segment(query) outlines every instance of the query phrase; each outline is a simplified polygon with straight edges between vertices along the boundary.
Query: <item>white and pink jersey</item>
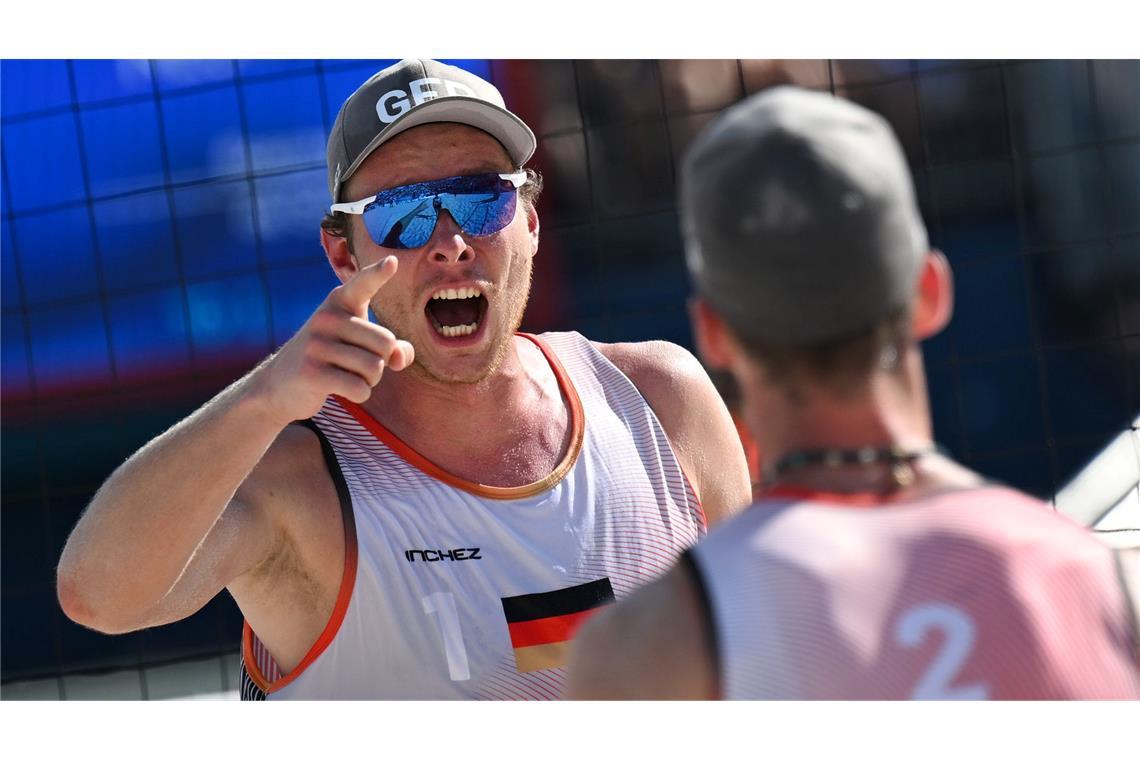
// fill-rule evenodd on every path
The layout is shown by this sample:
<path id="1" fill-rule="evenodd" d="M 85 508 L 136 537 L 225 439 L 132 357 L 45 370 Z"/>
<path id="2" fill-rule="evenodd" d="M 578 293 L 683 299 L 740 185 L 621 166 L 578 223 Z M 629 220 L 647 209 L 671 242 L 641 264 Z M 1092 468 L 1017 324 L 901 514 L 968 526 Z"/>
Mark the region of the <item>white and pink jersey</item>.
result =
<path id="1" fill-rule="evenodd" d="M 706 531 L 704 515 L 654 412 L 629 379 L 577 332 L 528 336 L 546 355 L 570 410 L 572 444 L 563 461 L 543 481 L 516 488 L 493 487 L 465 481 L 442 470 L 411 449 L 354 403 L 332 397 L 313 421 L 339 494 L 346 525 L 346 565 L 339 597 L 324 633 L 293 672 L 282 674 L 247 623 L 243 637 L 243 699 L 283 699 L 547 699 L 560 697 L 564 683 L 563 658 L 569 637 L 592 611 L 660 575 Z"/>
<path id="2" fill-rule="evenodd" d="M 1134 604 L 1125 589 L 1114 553 L 1088 532 L 1040 502 L 1006 487 L 946 491 L 909 502 L 874 504 L 873 499 L 787 490 L 772 492 L 689 551 L 688 563 L 705 595 L 724 699 L 1053 699 L 1140 698 L 1140 664 Z"/>

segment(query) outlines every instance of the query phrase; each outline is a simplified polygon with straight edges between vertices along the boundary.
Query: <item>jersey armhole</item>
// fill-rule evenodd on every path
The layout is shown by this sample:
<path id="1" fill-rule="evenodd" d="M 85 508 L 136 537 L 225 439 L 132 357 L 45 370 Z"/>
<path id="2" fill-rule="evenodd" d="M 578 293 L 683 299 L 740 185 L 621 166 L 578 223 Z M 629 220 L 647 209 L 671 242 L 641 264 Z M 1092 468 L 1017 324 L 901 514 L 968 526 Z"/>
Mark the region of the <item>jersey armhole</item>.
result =
<path id="1" fill-rule="evenodd" d="M 690 579 L 695 590 L 700 608 L 706 648 L 714 672 L 718 698 L 723 698 L 723 689 L 720 646 L 717 635 L 711 597 L 692 547 L 680 553 L 677 565 L 680 571 L 686 573 Z"/>
<path id="2" fill-rule="evenodd" d="M 282 675 L 272 657 L 259 640 L 247 621 L 243 621 L 241 661 L 242 674 L 240 695 L 242 699 L 259 700 L 291 683 L 328 648 L 338 632 L 350 602 L 355 584 L 358 555 L 356 528 L 350 493 L 334 451 L 324 434 L 310 418 L 293 423 L 310 429 L 318 438 L 326 466 L 334 485 L 341 508 L 345 545 L 344 567 L 336 601 L 328 622 L 319 637 L 295 668 L 287 675 Z"/>

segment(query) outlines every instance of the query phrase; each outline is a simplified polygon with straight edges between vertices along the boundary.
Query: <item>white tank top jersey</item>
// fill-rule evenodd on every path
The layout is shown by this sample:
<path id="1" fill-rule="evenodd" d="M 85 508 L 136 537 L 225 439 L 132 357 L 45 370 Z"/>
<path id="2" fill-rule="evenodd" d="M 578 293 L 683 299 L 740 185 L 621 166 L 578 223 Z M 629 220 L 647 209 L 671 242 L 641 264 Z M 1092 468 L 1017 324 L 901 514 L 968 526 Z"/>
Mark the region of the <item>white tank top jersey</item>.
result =
<path id="1" fill-rule="evenodd" d="M 544 480 L 517 488 L 491 487 L 459 479 L 423 458 L 353 403 L 332 396 L 312 421 L 340 498 L 346 526 L 346 566 L 335 609 L 322 635 L 295 669 L 282 675 L 248 623 L 243 627 L 242 699 L 552 699 L 560 697 L 564 685 L 563 658 L 569 638 L 590 613 L 666 571 L 706 531 L 704 514 L 655 414 L 630 380 L 578 333 L 550 333 L 540 336 L 520 335 L 539 346 L 554 372 L 570 412 L 573 440 L 563 461 Z"/>
<path id="2" fill-rule="evenodd" d="M 945 491 L 909 502 L 877 504 L 871 495 L 842 496 L 789 489 L 774 490 L 688 551 L 683 562 L 702 589 L 723 699 L 1140 699 L 1140 667 L 1135 608 L 1112 549 L 1046 504 L 1003 486 Z"/>

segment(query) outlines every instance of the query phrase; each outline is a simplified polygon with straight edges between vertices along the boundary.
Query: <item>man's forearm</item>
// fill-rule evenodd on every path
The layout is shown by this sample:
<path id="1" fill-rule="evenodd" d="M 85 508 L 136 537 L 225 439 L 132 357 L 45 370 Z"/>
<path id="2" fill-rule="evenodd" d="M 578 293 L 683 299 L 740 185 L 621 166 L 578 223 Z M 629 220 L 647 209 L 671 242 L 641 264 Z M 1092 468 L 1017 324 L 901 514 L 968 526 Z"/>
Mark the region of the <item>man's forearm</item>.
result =
<path id="1" fill-rule="evenodd" d="M 285 425 L 271 416 L 254 389 L 253 372 L 224 391 L 200 409 L 147 444 L 113 473 L 93 499 L 67 541 L 58 570 L 59 599 L 68 615 L 82 624 L 109 631 L 134 629 L 149 610 L 169 592 L 238 489 Z"/>

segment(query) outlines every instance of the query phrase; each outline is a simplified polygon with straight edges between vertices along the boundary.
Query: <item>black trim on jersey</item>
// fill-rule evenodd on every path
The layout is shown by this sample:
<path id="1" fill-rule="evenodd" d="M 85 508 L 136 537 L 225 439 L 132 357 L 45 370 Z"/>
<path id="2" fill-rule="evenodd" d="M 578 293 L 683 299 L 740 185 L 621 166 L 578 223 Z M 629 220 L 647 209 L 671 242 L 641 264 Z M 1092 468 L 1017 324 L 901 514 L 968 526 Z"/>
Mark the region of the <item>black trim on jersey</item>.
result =
<path id="1" fill-rule="evenodd" d="M 242 656 L 240 670 L 240 688 L 239 692 L 241 701 L 266 701 L 266 692 L 255 684 L 248 672 L 244 658 Z"/>
<path id="2" fill-rule="evenodd" d="M 1125 572 L 1122 557 L 1123 550 L 1113 548 L 1112 553 L 1115 567 L 1119 582 L 1125 598 L 1126 611 L 1128 616 L 1132 647 L 1132 653 L 1135 665 L 1140 666 L 1140 616 L 1133 600 L 1133 594 L 1140 592 L 1140 580 L 1134 579 L 1131 582 Z"/>
<path id="3" fill-rule="evenodd" d="M 342 512 L 342 520 L 354 519 L 350 494 L 334 450 L 323 433 L 311 418 L 291 423 L 307 428 L 315 434 L 320 444 L 324 460 L 338 497 Z M 245 701 L 266 701 L 267 693 L 256 685 L 249 674 L 243 655 L 241 662 L 240 700 Z M 346 526 L 344 531 L 347 537 L 349 530 Z M 350 551 L 346 542 L 345 551 Z"/>
<path id="4" fill-rule="evenodd" d="M 614 602 L 615 598 L 609 578 L 602 579 L 554 591 L 501 598 L 504 613 L 508 623 L 520 623 L 540 619 L 578 613 Z"/>
<path id="5" fill-rule="evenodd" d="M 723 691 L 721 653 L 716 628 L 711 597 L 692 547 L 688 547 L 678 558 L 677 566 L 683 572 L 687 572 L 696 590 L 702 613 L 702 619 L 707 647 L 706 651 L 709 655 L 715 676 L 716 687 L 719 691 Z"/>
<path id="6" fill-rule="evenodd" d="M 345 519 L 354 519 L 350 493 L 335 453 L 331 445 L 323 433 L 312 419 L 298 420 L 293 423 L 310 429 L 317 437 L 320 443 L 326 466 L 335 487 L 342 510 Z M 347 528 L 344 533 L 348 534 Z"/>

